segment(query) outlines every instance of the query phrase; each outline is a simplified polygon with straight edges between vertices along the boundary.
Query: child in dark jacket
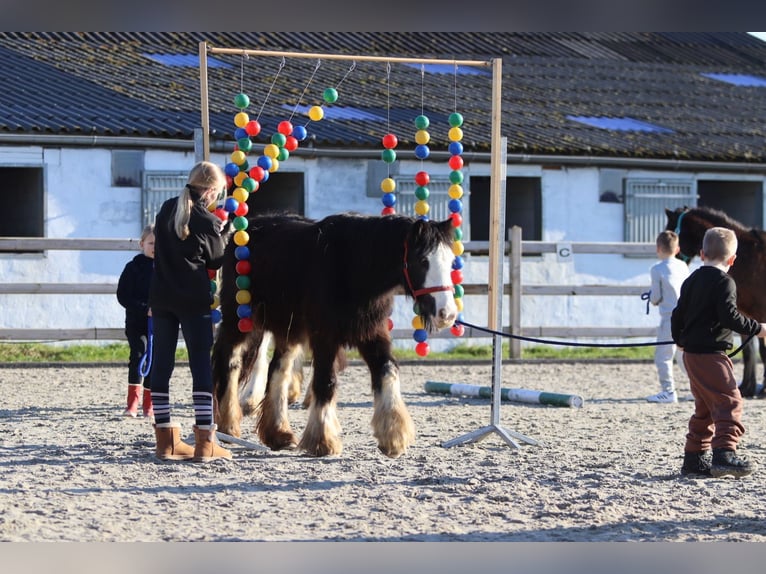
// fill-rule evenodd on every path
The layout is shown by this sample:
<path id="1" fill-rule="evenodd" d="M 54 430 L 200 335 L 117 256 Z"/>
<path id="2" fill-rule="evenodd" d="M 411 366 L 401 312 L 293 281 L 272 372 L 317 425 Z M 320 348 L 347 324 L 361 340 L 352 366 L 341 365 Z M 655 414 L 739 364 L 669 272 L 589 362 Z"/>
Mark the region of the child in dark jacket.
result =
<path id="1" fill-rule="evenodd" d="M 155 245 L 154 226 L 149 224 L 142 230 L 139 245 L 142 252 L 128 262 L 120 276 L 117 289 L 117 299 L 125 309 L 125 330 L 130 350 L 129 360 L 127 406 L 123 413 L 127 417 L 137 418 L 139 398 L 143 386 L 142 412 L 144 417 L 153 417 L 150 375 L 142 376 L 140 372 L 140 362 L 143 355 L 149 351 L 148 347 L 149 343 L 148 322 L 151 314 L 148 304 L 150 283 L 153 274 Z"/>
<path id="2" fill-rule="evenodd" d="M 700 256 L 704 264 L 689 276 L 682 285 L 678 302 L 671 316 L 671 331 L 673 340 L 683 351 L 683 357 L 695 402 L 695 411 L 689 420 L 681 475 L 721 477 L 730 476 L 738 478 L 751 474 L 756 466 L 736 454 L 740 436 L 746 431 L 741 421 L 743 402 L 734 373 L 732 362 L 726 352 L 733 347 L 733 331 L 746 336 L 766 337 L 766 325 L 744 316 L 737 309 L 736 284 L 727 272 L 736 259 L 737 239 L 733 230 L 715 226 L 706 231 Z"/>

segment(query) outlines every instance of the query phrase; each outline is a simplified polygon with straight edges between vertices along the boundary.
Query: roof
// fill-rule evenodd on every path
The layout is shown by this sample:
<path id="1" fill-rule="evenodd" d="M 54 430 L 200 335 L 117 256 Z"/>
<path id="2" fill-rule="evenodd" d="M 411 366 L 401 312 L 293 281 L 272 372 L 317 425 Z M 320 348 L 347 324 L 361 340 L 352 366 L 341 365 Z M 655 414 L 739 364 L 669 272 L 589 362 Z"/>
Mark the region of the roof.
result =
<path id="1" fill-rule="evenodd" d="M 87 134 L 189 139 L 201 124 L 198 43 L 205 40 L 212 47 L 392 57 L 445 58 L 447 66 L 425 66 L 396 63 L 254 56 L 210 54 L 208 74 L 211 137 L 234 142 L 235 94 L 246 92 L 252 102 L 245 111 L 264 126 L 256 141 L 266 142 L 282 119 L 307 124 L 312 146 L 382 149 L 381 137 L 389 132 L 397 135 L 401 146 L 414 146 L 414 118 L 421 113 L 429 117 L 432 149 L 446 149 L 449 113 L 462 113 L 465 151 L 487 151 L 490 147 L 492 93 L 490 69 L 454 66 L 449 61 L 503 59 L 502 106 L 502 135 L 508 138 L 508 153 L 757 162 L 765 161 L 766 43 L 745 33 L 589 33 L 317 32 L 217 33 L 147 32 L 0 32 L 0 134 Z M 327 118 L 309 123 L 305 109 L 323 104 Z M 324 102 L 321 95 L 327 87 L 336 87 L 340 96 L 334 104 Z"/>

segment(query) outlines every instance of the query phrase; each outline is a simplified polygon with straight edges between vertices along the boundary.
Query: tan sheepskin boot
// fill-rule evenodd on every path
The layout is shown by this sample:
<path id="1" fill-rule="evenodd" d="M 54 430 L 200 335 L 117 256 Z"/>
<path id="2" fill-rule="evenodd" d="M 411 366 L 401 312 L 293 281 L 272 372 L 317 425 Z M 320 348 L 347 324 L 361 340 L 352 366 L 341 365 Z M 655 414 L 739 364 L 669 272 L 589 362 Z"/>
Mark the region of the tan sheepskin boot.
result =
<path id="1" fill-rule="evenodd" d="M 175 461 L 192 459 L 195 453 L 194 447 L 182 441 L 180 437 L 180 426 L 178 423 L 168 422 L 153 425 L 155 430 L 156 440 L 156 456 L 161 460 L 168 460 Z"/>
<path id="2" fill-rule="evenodd" d="M 228 459 L 232 459 L 232 452 L 218 445 L 216 439 L 216 433 L 217 425 L 213 424 L 211 425 L 194 425 L 195 442 L 193 462 L 208 462 L 219 458 Z"/>

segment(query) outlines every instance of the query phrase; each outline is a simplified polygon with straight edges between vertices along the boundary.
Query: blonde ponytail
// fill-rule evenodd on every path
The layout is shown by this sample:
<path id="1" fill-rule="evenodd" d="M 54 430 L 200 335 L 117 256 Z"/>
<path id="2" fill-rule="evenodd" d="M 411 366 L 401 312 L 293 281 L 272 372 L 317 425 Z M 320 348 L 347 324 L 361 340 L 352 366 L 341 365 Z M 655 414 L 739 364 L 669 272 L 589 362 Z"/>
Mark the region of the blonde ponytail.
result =
<path id="1" fill-rule="evenodd" d="M 193 204 L 202 197 L 206 197 L 211 203 L 226 183 L 225 177 L 220 167 L 210 161 L 200 161 L 191 169 L 187 184 L 178 196 L 174 224 L 176 235 L 182 240 L 186 239 L 190 233 L 188 225 Z"/>

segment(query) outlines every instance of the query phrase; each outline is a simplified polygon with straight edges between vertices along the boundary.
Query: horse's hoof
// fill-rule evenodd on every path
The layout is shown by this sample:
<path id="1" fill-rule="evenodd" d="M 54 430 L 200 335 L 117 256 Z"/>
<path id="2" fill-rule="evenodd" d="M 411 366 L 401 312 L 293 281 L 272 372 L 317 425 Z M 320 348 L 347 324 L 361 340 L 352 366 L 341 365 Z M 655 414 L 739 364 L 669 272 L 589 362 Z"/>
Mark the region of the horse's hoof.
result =
<path id="1" fill-rule="evenodd" d="M 262 442 L 273 451 L 288 450 L 294 450 L 298 447 L 298 442 L 294 434 L 290 433 L 280 433 L 266 437 L 264 436 L 260 437 Z"/>
<path id="2" fill-rule="evenodd" d="M 342 444 L 338 442 L 334 441 L 332 442 L 321 442 L 315 445 L 311 446 L 300 444 L 299 448 L 308 455 L 314 457 L 335 456 L 339 456 L 342 452 Z"/>
<path id="3" fill-rule="evenodd" d="M 404 448 L 382 447 L 384 446 L 380 445 L 378 447 L 379 451 L 386 456 L 393 459 L 398 458 L 406 452 L 406 447 Z"/>

